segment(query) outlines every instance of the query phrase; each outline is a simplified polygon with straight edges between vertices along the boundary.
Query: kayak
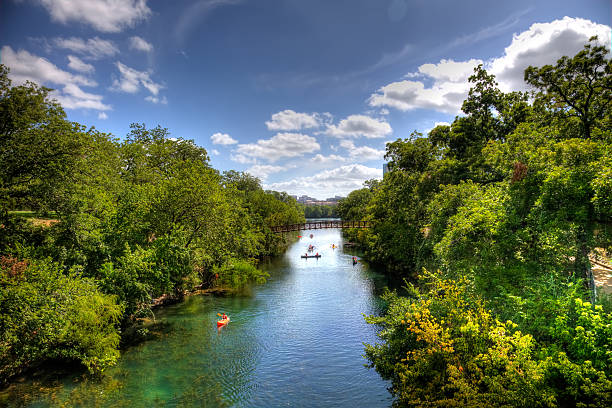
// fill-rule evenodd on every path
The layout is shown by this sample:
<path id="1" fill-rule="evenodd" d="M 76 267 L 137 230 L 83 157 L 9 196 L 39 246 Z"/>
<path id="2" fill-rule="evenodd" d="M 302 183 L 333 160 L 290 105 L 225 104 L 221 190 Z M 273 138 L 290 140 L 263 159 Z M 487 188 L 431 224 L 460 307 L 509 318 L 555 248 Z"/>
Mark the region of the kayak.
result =
<path id="1" fill-rule="evenodd" d="M 307 255 L 302 255 L 301 258 L 319 258 L 322 256 L 320 255 L 313 255 L 305 256 Z"/>
<path id="2" fill-rule="evenodd" d="M 222 319 L 217 321 L 217 327 L 221 327 L 229 323 L 230 319 L 228 316 L 226 319 Z"/>

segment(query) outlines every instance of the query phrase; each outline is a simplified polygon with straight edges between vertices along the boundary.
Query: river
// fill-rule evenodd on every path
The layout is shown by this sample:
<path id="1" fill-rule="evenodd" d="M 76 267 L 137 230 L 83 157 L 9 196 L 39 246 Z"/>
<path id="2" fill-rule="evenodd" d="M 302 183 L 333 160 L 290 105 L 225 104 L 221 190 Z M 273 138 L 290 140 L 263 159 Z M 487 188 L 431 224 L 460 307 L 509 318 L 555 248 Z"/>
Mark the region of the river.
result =
<path id="1" fill-rule="evenodd" d="M 362 263 L 352 265 L 352 254 L 343 251 L 340 229 L 305 231 L 301 239 L 290 246 L 283 256 L 260 266 L 271 275 L 266 284 L 249 287 L 239 296 L 191 296 L 183 302 L 156 311 L 156 320 L 164 324 L 165 330 L 156 338 L 124 351 L 117 366 L 108 370 L 102 380 L 95 380 L 76 374 L 60 376 L 51 380 L 24 381 L 4 391 L 0 397 L 0 405 L 41 407 L 58 406 L 148 407 L 152 406 L 201 407 L 389 407 L 392 401 L 386 383 L 374 370 L 365 367 L 363 342 L 376 342 L 375 328 L 365 323 L 362 314 L 378 313 L 380 305 L 377 295 L 385 283 L 385 278 Z M 311 242 L 322 256 L 318 259 L 301 259 Z M 227 313 L 232 321 L 218 331 L 216 321 L 219 312 Z M 333 250 L 332 243 L 340 247 Z"/>

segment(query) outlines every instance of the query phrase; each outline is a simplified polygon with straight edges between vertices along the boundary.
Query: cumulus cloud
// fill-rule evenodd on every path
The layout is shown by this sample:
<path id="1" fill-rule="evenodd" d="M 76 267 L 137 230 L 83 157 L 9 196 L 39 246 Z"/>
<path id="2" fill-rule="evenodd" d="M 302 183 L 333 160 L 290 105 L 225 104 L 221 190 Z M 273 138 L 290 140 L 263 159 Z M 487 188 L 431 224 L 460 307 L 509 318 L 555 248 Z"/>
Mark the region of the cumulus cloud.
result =
<path id="1" fill-rule="evenodd" d="M 151 52 L 153 49 L 153 45 L 148 42 L 142 38 L 138 36 L 134 36 L 129 38 L 129 45 L 130 49 L 132 49 L 145 52 Z"/>
<path id="2" fill-rule="evenodd" d="M 79 54 L 88 59 L 96 60 L 113 56 L 119 53 L 119 50 L 113 42 L 109 40 L 104 40 L 96 37 L 85 40 L 77 37 L 69 37 L 67 38 L 59 37 L 52 40 L 53 45 L 62 49 L 66 49 Z"/>
<path id="3" fill-rule="evenodd" d="M 254 164 L 258 161 L 256 159 L 252 157 L 248 157 L 242 154 L 232 154 L 231 156 L 230 154 L 230 159 L 235 162 L 242 164 Z"/>
<path id="4" fill-rule="evenodd" d="M 285 191 L 290 193 L 299 195 L 306 194 L 321 198 L 337 195 L 342 195 L 346 196 L 350 192 L 356 189 L 362 188 L 364 181 L 371 179 L 382 179 L 382 168 L 374 168 L 368 167 L 358 164 L 350 164 L 331 170 L 322 171 L 313 176 L 296 178 L 292 180 L 281 182 L 268 184 L 263 187 L 278 191 Z"/>
<path id="5" fill-rule="evenodd" d="M 341 120 L 338 125 L 329 124 L 324 132 L 327 135 L 341 138 L 346 137 L 381 138 L 391 133 L 393 128 L 383 119 L 377 119 L 363 115 L 351 115 L 344 119 Z"/>
<path id="6" fill-rule="evenodd" d="M 68 67 L 72 69 L 72 70 L 81 72 L 86 73 L 90 73 L 94 72 L 95 69 L 93 65 L 84 62 L 80 59 L 77 57 L 72 55 L 68 55 L 67 57 L 69 61 Z"/>
<path id="7" fill-rule="evenodd" d="M 238 141 L 232 138 L 229 134 L 219 133 L 214 133 L 210 138 L 213 144 L 222 145 L 230 145 L 238 143 Z"/>
<path id="8" fill-rule="evenodd" d="M 163 85 L 154 82 L 150 77 L 150 72 L 136 70 L 125 65 L 120 62 L 116 62 L 116 65 L 120 73 L 120 78 L 113 81 L 113 84 L 111 89 L 128 93 L 135 93 L 139 91 L 141 86 L 147 89 L 153 96 L 157 96 L 160 90 L 164 88 Z"/>
<path id="9" fill-rule="evenodd" d="M 103 120 L 104 120 L 108 119 L 108 115 L 104 112 L 100 112 L 98 115 L 98 119 Z"/>
<path id="10" fill-rule="evenodd" d="M 255 143 L 245 144 L 239 144 L 236 150 L 237 154 L 250 158 L 258 159 L 264 159 L 273 162 L 279 159 L 284 158 L 297 157 L 320 150 L 320 146 L 317 142 L 315 138 L 307 135 L 296 133 L 279 133 L 269 139 L 259 140 Z"/>
<path id="11" fill-rule="evenodd" d="M 112 108 L 102 102 L 103 96 L 90 93 L 83 91 L 79 86 L 97 86 L 96 82 L 81 75 L 76 75 L 63 70 L 44 58 L 31 54 L 24 50 L 15 51 L 9 46 L 4 46 L 1 51 L 3 63 L 10 68 L 10 77 L 15 85 L 20 85 L 28 81 L 58 89 L 51 94 L 65 109 L 75 109 L 79 108 L 99 110 L 104 111 Z"/>
<path id="12" fill-rule="evenodd" d="M 503 56 L 493 60 L 487 65 L 488 71 L 496 76 L 500 87 L 503 91 L 524 90 L 528 88 L 524 82 L 524 70 L 529 66 L 542 66 L 548 64 L 555 64 L 558 59 L 565 55 L 572 56 L 579 52 L 592 36 L 597 35 L 599 44 L 610 47 L 611 39 L 611 27 L 580 18 L 563 17 L 565 18 L 548 23 L 538 23 L 531 25 L 528 30 L 514 36 L 510 45 L 506 48 Z"/>
<path id="13" fill-rule="evenodd" d="M 457 113 L 471 86 L 467 81 L 474 68 L 484 61 L 473 59 L 463 62 L 442 59 L 438 64 L 422 64 L 416 72 L 407 74 L 408 78 L 426 77 L 434 81 L 430 87 L 426 87 L 423 81 L 408 79 L 383 86 L 369 98 L 369 105 L 375 107 L 389 106 L 404 111 L 412 110 L 417 108 L 430 109 L 452 114 Z"/>
<path id="14" fill-rule="evenodd" d="M 266 121 L 266 125 L 269 130 L 282 131 L 299 130 L 309 128 L 315 128 L 320 126 L 320 120 L 317 114 L 298 113 L 292 110 L 285 110 L 280 112 L 273 114 L 270 121 Z"/>
<path id="15" fill-rule="evenodd" d="M 347 150 L 352 160 L 363 162 L 374 160 L 382 160 L 385 154 L 385 150 L 380 150 L 367 146 L 361 146 L 359 147 L 355 146 L 354 142 L 350 140 L 342 140 L 339 145 Z"/>
<path id="16" fill-rule="evenodd" d="M 258 178 L 261 180 L 265 180 L 270 174 L 277 173 L 281 171 L 286 170 L 286 168 L 282 166 L 266 165 L 254 165 L 245 171 Z"/>
<path id="17" fill-rule="evenodd" d="M 504 91 L 525 90 L 528 86 L 523 82 L 524 71 L 529 65 L 538 66 L 555 63 L 563 55 L 573 56 L 580 51 L 591 36 L 597 35 L 601 44 L 609 45 L 611 41 L 611 27 L 580 18 L 565 17 L 548 23 L 535 23 L 527 30 L 514 36 L 510 45 L 506 47 L 502 56 L 485 62 L 478 59 L 464 61 L 442 60 L 436 64 L 424 64 L 419 67 L 417 72 L 412 72 L 405 75 L 406 79 L 383 86 L 367 100 L 372 107 L 390 107 L 403 111 L 420 108 L 431 109 L 451 114 L 459 113 L 463 101 L 467 96 L 470 86 L 467 81 L 475 66 L 482 63 L 488 71 L 496 76 L 500 89 Z M 430 86 L 424 85 L 431 82 Z"/>
<path id="18" fill-rule="evenodd" d="M 220 153 L 218 150 L 214 149 L 212 149 L 211 152 L 212 154 L 218 156 Z"/>
<path id="19" fill-rule="evenodd" d="M 39 0 L 40 4 L 47 9 L 53 21 L 65 24 L 72 22 L 84 23 L 89 25 L 98 31 L 115 33 L 121 31 L 125 28 L 134 26 L 138 22 L 146 19 L 151 15 L 151 11 L 147 5 L 147 0 Z"/>
<path id="20" fill-rule="evenodd" d="M 332 154 L 328 156 L 325 156 L 321 154 L 317 154 L 313 157 L 312 157 L 310 161 L 315 164 L 322 165 L 338 164 L 347 161 L 344 157 Z"/>

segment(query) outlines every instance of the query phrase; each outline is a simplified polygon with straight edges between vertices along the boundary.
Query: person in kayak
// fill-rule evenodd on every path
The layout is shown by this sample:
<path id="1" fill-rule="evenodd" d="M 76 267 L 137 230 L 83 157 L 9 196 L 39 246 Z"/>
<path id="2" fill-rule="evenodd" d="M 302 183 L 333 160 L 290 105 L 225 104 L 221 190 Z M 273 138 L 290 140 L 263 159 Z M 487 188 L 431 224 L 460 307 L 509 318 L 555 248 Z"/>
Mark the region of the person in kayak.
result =
<path id="1" fill-rule="evenodd" d="M 222 320 L 226 320 L 228 318 L 226 314 L 224 313 L 223 312 L 222 319 Z"/>

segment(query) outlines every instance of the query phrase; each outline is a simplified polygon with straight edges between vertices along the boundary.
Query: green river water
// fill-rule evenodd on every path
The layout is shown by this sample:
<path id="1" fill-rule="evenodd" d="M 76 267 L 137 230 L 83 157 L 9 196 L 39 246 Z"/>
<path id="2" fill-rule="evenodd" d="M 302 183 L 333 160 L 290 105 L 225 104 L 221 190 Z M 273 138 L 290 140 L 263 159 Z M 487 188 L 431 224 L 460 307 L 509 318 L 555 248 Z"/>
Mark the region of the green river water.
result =
<path id="1" fill-rule="evenodd" d="M 124 351 L 117 366 L 107 371 L 101 380 L 91 379 L 81 373 L 66 374 L 34 381 L 26 379 L 0 392 L 0 405 L 41 407 L 56 406 L 145 407 L 160 406 L 183 407 L 387 407 L 392 404 L 387 383 L 373 370 L 365 367 L 363 342 L 375 343 L 375 328 L 365 323 L 362 314 L 378 313 L 380 305 L 377 294 L 386 283 L 384 277 L 361 263 L 352 265 L 352 254 L 343 250 L 340 229 L 304 231 L 304 237 L 290 247 L 283 256 L 261 266 L 272 276 L 265 285 L 248 287 L 240 296 L 222 297 L 208 295 L 188 297 L 183 303 L 156 310 L 156 320 L 165 327 L 156 338 Z M 311 242 L 323 257 L 319 259 L 300 259 Z M 231 318 L 229 325 L 218 330 L 216 324 L 217 312 L 226 312 Z M 340 245 L 338 249 L 331 249 L 332 244 Z"/>

